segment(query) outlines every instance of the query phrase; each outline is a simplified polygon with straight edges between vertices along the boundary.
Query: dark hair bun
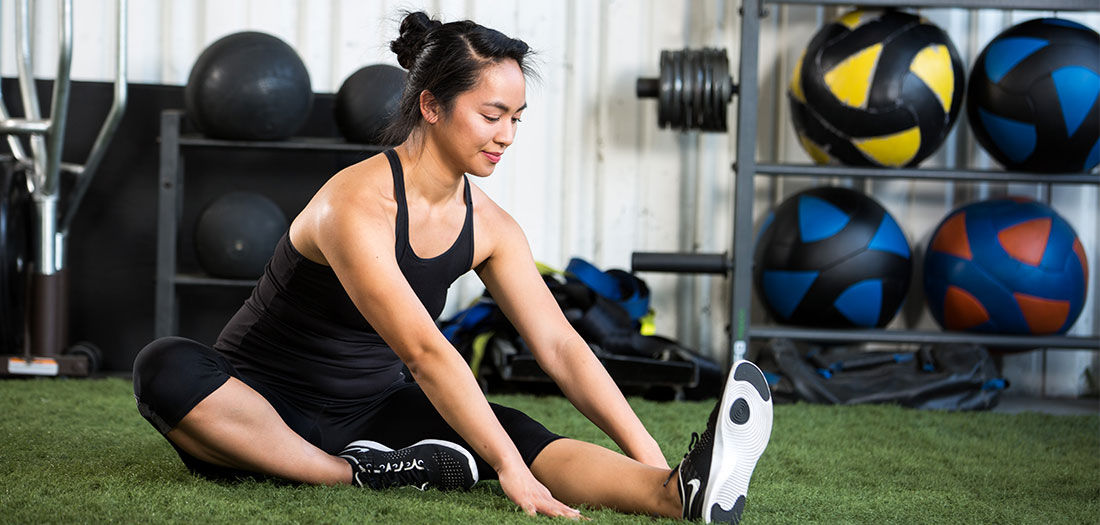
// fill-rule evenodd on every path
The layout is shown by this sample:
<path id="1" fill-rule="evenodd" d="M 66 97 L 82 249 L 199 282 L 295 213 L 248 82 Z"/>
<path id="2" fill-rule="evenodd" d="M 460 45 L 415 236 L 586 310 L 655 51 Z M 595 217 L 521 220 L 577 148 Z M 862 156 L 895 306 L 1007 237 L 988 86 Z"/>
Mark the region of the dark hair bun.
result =
<path id="1" fill-rule="evenodd" d="M 390 48 L 397 56 L 399 64 L 406 69 L 411 69 L 417 57 L 423 49 L 426 43 L 428 35 L 435 29 L 443 25 L 440 21 L 431 19 L 425 12 L 419 11 L 406 14 L 400 26 L 400 36 L 390 43 Z"/>

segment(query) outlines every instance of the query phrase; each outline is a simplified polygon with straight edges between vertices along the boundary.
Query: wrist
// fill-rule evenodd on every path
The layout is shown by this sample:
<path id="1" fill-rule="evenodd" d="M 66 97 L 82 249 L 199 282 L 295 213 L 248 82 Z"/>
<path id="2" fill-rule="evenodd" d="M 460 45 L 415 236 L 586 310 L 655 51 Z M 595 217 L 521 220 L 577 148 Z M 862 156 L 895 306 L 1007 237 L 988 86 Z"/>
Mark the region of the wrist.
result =
<path id="1" fill-rule="evenodd" d="M 629 451 L 626 451 L 628 456 L 640 462 L 651 465 L 668 464 L 656 441 L 649 435 L 646 441 L 638 444 Z"/>
<path id="2" fill-rule="evenodd" d="M 515 471 L 518 469 L 528 469 L 527 465 L 517 451 L 515 454 L 511 454 L 492 465 L 498 476 L 505 472 Z"/>

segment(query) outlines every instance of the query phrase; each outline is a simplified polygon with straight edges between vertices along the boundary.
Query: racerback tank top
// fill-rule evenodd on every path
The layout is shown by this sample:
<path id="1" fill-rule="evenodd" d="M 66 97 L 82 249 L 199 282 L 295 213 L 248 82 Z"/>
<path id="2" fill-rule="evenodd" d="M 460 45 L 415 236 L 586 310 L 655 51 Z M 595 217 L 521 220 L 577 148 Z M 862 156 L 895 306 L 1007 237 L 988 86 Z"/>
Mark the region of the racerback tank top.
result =
<path id="1" fill-rule="evenodd" d="M 283 235 L 251 295 L 225 327 L 214 346 L 244 375 L 270 386 L 320 403 L 359 400 L 381 392 L 394 383 L 403 380 L 401 361 L 363 317 L 330 267 L 308 260 L 291 244 L 288 233 Z M 391 167 L 397 208 L 395 232 L 395 256 L 405 278 L 433 319 L 437 319 L 444 307 L 448 288 L 457 278 L 471 269 L 474 249 L 473 214 L 469 180 L 464 180 L 465 219 L 461 231 L 452 246 L 440 255 L 425 259 L 417 256 L 409 243 L 409 221 L 402 167 L 395 151 L 389 149 L 385 154 Z"/>

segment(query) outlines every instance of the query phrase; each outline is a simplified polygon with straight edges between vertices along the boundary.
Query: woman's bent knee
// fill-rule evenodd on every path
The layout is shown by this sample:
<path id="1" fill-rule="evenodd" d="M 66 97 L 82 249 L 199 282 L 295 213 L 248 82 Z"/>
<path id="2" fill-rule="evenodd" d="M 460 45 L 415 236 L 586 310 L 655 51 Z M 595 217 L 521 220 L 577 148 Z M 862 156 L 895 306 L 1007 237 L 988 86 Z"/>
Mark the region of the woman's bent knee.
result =
<path id="1" fill-rule="evenodd" d="M 166 337 L 154 341 L 141 350 L 135 359 L 133 376 L 135 396 L 139 411 L 161 433 L 168 432 L 203 399 L 223 384 L 234 372 L 232 365 L 213 349 L 200 343 L 180 337 Z"/>

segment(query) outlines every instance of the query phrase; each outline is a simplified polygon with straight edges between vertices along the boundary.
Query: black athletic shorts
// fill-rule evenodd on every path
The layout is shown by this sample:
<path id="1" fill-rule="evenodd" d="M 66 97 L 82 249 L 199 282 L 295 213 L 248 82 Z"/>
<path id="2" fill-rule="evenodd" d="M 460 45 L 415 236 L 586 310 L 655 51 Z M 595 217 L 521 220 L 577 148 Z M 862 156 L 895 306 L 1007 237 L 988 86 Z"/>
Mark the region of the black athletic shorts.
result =
<path id="1" fill-rule="evenodd" d="M 201 401 L 232 377 L 241 381 L 264 397 L 292 430 L 314 445 L 330 454 L 338 453 L 349 443 L 362 439 L 372 440 L 395 449 L 406 447 L 424 439 L 448 440 L 464 446 L 474 455 L 481 479 L 496 479 L 496 473 L 441 417 L 417 384 L 399 381 L 376 396 L 353 403 L 345 401 L 320 403 L 290 397 L 240 374 L 224 356 L 206 345 L 181 337 L 164 337 L 146 346 L 135 359 L 133 376 L 135 395 L 139 412 L 162 434 L 167 433 Z M 518 410 L 491 403 L 491 408 L 529 467 L 546 445 L 561 437 Z M 258 477 L 253 473 L 225 468 L 201 460 L 189 454 L 169 440 L 187 467 L 196 474 L 215 479 Z M 262 445 L 263 436 L 256 436 L 257 443 Z"/>

